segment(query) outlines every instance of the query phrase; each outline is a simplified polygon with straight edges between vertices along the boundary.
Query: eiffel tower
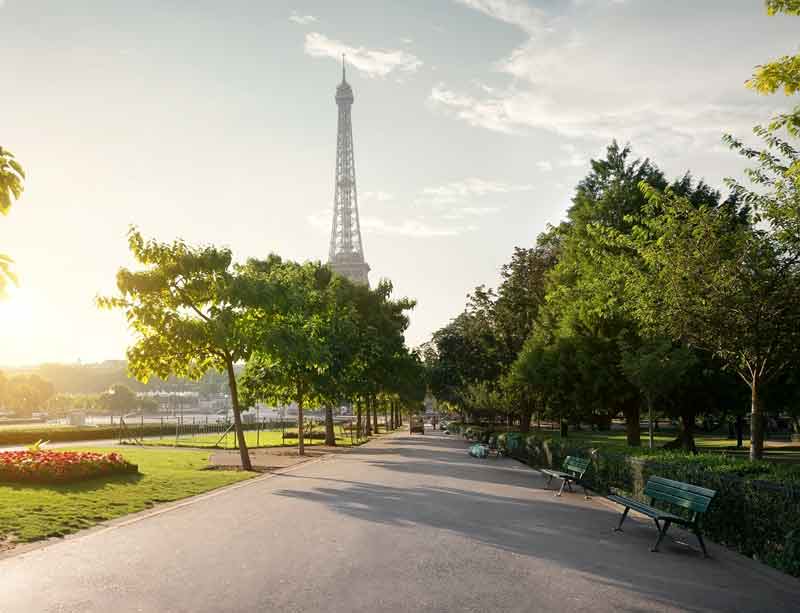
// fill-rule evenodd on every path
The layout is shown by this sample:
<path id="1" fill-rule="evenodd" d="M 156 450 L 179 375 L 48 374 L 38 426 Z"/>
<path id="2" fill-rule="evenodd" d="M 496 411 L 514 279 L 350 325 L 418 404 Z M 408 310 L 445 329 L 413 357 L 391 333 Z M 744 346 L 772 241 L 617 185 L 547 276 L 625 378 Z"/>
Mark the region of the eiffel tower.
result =
<path id="1" fill-rule="evenodd" d="M 329 264 L 333 271 L 357 283 L 369 285 L 368 274 L 370 268 L 364 259 L 363 246 L 360 228 L 357 198 L 351 116 L 351 109 L 354 99 L 352 88 L 346 80 L 345 66 L 343 55 L 342 82 L 337 86 L 335 98 L 338 109 L 338 124 L 334 204 L 329 253 Z"/>

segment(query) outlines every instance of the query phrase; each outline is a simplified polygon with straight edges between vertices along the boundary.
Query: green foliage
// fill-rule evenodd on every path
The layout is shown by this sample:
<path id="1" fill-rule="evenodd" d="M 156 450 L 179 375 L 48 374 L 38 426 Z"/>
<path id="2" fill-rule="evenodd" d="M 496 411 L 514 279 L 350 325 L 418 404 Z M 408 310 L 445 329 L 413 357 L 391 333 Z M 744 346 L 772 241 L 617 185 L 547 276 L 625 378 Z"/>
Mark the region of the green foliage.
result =
<path id="1" fill-rule="evenodd" d="M 527 436 L 525 447 L 529 463 L 536 467 L 559 468 L 567 455 L 591 458 L 592 466 L 587 473 L 587 480 L 593 489 L 600 492 L 619 491 L 648 503 L 643 494 L 645 483 L 650 476 L 659 476 L 709 488 L 719 492 L 702 520 L 704 533 L 715 541 L 794 575 L 800 576 L 800 562 L 797 535 L 800 528 L 800 516 L 797 512 L 800 501 L 800 467 L 766 462 L 746 462 L 730 458 L 722 454 L 705 454 L 691 455 L 662 451 L 630 450 L 626 453 L 603 449 L 598 452 L 571 441 L 537 435 Z"/>
<path id="2" fill-rule="evenodd" d="M 286 300 L 278 287 L 233 265 L 231 251 L 210 246 L 195 248 L 180 240 L 168 244 L 145 240 L 139 231 L 132 227 L 129 233 L 129 246 L 142 271 L 120 270 L 117 275 L 118 296 L 97 298 L 100 307 L 122 309 L 137 340 L 127 351 L 129 371 L 143 381 L 154 375 L 164 379 L 174 374 L 196 380 L 201 379 L 209 369 L 227 373 L 243 468 L 251 468 L 242 431 L 234 364 L 248 358 L 264 327 L 277 311 L 284 309 Z M 278 266 L 280 258 L 273 258 L 267 263 Z"/>
<path id="3" fill-rule="evenodd" d="M 52 384 L 36 374 L 20 375 L 0 380 L 0 406 L 13 410 L 18 417 L 30 417 L 33 412 L 43 410 L 47 401 L 54 395 L 54 389 Z"/>
<path id="4" fill-rule="evenodd" d="M 12 153 L 0 146 L 0 214 L 4 215 L 8 213 L 14 199 L 19 199 L 23 191 L 23 182 L 25 178 L 25 172 Z"/>
<path id="5" fill-rule="evenodd" d="M 766 64 L 757 66 L 752 78 L 747 82 L 747 86 L 761 94 L 772 94 L 782 89 L 787 96 L 794 95 L 800 91 L 800 54 L 783 56 Z M 774 129 L 786 127 L 789 132 L 796 136 L 800 135 L 800 104 L 791 113 L 778 115 L 770 125 Z M 766 0 L 767 14 L 774 15 L 781 13 L 800 16 L 800 0 Z"/>
<path id="6" fill-rule="evenodd" d="M 782 12 L 791 15 L 800 15 L 800 0 L 766 0 L 766 7 L 769 15 L 774 15 Z"/>
<path id="7" fill-rule="evenodd" d="M 7 215 L 14 199 L 19 199 L 23 191 L 23 182 L 25 178 L 25 173 L 22 167 L 15 159 L 12 153 L 0 146 L 0 215 Z M 17 279 L 12 269 L 13 261 L 8 255 L 0 253 L 0 298 L 4 298 L 7 282 L 17 283 Z"/>
<path id="8" fill-rule="evenodd" d="M 650 201 L 640 223 L 628 237 L 616 236 L 617 243 L 634 249 L 643 264 L 626 280 L 626 297 L 631 310 L 644 330 L 703 348 L 717 356 L 738 373 L 752 390 L 752 452 L 754 458 L 760 457 L 763 442 L 762 411 L 758 397 L 760 388 L 779 375 L 796 359 L 800 337 L 800 249 L 773 233 L 742 222 L 734 208 L 697 206 L 688 198 L 670 189 L 661 191 L 642 183 L 642 189 Z"/>
<path id="9" fill-rule="evenodd" d="M 140 404 L 139 400 L 134 392 L 127 386 L 120 384 L 116 384 L 107 391 L 100 395 L 98 399 L 98 408 L 103 411 L 115 415 L 123 415 L 139 408 Z"/>

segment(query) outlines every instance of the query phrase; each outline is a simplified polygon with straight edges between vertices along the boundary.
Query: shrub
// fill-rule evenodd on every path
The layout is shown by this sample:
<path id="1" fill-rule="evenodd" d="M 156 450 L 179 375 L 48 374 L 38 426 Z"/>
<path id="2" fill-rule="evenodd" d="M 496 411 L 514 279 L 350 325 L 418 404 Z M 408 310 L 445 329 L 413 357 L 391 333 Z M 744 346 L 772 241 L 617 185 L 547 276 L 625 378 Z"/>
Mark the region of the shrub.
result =
<path id="1" fill-rule="evenodd" d="M 535 467 L 559 467 L 568 454 L 592 459 L 586 479 L 589 486 L 599 492 L 618 491 L 646 502 L 643 492 L 647 479 L 653 475 L 690 483 L 715 490 L 717 494 L 708 511 L 701 519 L 705 533 L 713 540 L 796 576 L 800 576 L 800 467 L 766 462 L 749 462 L 718 454 L 687 455 L 679 452 L 633 450 L 629 453 L 606 451 L 591 455 L 591 450 L 566 440 L 532 435 L 527 437 L 525 447 L 528 462 Z"/>
<path id="2" fill-rule="evenodd" d="M 4 452 L 0 453 L 0 482 L 47 483 L 57 483 L 79 481 L 107 475 L 138 472 L 138 467 L 130 463 L 117 453 L 109 453 L 58 451 L 30 451 Z"/>
<path id="3" fill-rule="evenodd" d="M 457 434 L 461 433 L 464 424 L 460 422 L 451 422 L 447 424 L 446 429 L 449 434 Z"/>

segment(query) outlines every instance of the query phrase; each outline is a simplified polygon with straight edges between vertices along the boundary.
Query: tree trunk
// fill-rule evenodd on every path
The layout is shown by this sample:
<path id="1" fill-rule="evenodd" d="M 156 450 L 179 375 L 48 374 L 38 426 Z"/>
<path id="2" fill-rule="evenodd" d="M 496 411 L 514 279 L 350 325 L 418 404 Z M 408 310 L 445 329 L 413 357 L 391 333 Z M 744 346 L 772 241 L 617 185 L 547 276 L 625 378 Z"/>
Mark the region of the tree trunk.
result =
<path id="1" fill-rule="evenodd" d="M 757 376 L 753 376 L 751 383 L 751 409 L 750 432 L 750 460 L 754 461 L 762 458 L 763 454 L 764 430 L 764 422 L 759 395 L 759 381 Z"/>
<path id="2" fill-rule="evenodd" d="M 395 425 L 395 400 L 391 400 L 391 402 L 389 408 L 389 412 L 390 426 L 391 430 L 394 430 L 396 426 Z"/>
<path id="3" fill-rule="evenodd" d="M 373 430 L 375 434 L 379 434 L 378 423 L 378 412 L 377 399 L 373 395 L 372 400 L 372 408 L 373 426 Z"/>
<path id="4" fill-rule="evenodd" d="M 638 404 L 631 403 L 623 409 L 626 421 L 626 433 L 627 445 L 633 447 L 641 447 L 640 412 Z"/>
<path id="5" fill-rule="evenodd" d="M 652 399 L 648 396 L 646 399 L 648 411 L 648 435 L 649 449 L 654 449 L 654 433 L 653 412 Z"/>
<path id="6" fill-rule="evenodd" d="M 357 417 L 356 421 L 357 435 L 358 440 L 360 441 L 362 437 L 362 408 L 361 401 L 357 399 L 355 402 L 356 405 Z"/>
<path id="7" fill-rule="evenodd" d="M 737 449 L 741 449 L 743 446 L 743 440 L 744 420 L 742 415 L 737 415 L 735 423 L 735 430 L 737 442 Z"/>
<path id="8" fill-rule="evenodd" d="M 526 408 L 522 410 L 521 416 L 520 431 L 527 434 L 530 430 L 530 425 L 533 412 L 531 408 Z"/>
<path id="9" fill-rule="evenodd" d="M 695 417 L 696 415 L 694 409 L 686 409 L 680 413 L 680 431 L 677 438 L 663 445 L 664 449 L 678 449 L 697 454 L 697 450 L 693 433 Z"/>
<path id="10" fill-rule="evenodd" d="M 241 415 L 238 397 L 238 389 L 232 360 L 226 356 L 226 367 L 228 378 L 228 382 L 230 391 L 235 430 L 239 446 L 242 469 L 249 471 L 252 470 L 252 466 L 242 426 Z"/>
<path id="11" fill-rule="evenodd" d="M 303 421 L 304 417 L 303 412 L 303 395 L 301 394 L 297 398 L 298 410 L 298 451 L 300 456 L 304 455 L 304 425 Z"/>
<path id="12" fill-rule="evenodd" d="M 568 438 L 569 431 L 568 428 L 568 421 L 564 419 L 560 419 L 560 434 L 561 438 Z"/>
<path id="13" fill-rule="evenodd" d="M 365 435 L 368 437 L 372 435 L 372 424 L 370 415 L 370 411 L 371 405 L 369 396 L 367 396 L 364 401 L 365 417 Z"/>
<path id="14" fill-rule="evenodd" d="M 331 405 L 325 407 L 325 444 L 329 446 L 336 446 L 336 441 L 334 429 L 333 413 L 333 409 Z"/>

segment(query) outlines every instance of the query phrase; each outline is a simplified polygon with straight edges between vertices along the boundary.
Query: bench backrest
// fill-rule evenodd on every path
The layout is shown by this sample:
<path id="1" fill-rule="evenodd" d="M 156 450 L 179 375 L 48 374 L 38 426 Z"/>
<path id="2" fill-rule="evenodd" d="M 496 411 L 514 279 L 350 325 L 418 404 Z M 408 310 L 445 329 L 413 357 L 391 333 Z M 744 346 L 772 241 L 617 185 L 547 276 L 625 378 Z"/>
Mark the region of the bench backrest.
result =
<path id="1" fill-rule="evenodd" d="M 649 478 L 645 488 L 644 494 L 654 500 L 663 501 L 689 510 L 696 513 L 705 513 L 709 505 L 716 494 L 716 491 L 686 483 L 654 476 Z"/>
<path id="2" fill-rule="evenodd" d="M 588 459 L 572 456 L 567 456 L 564 462 L 563 467 L 564 472 L 575 474 L 579 478 L 583 476 L 591 463 Z"/>

